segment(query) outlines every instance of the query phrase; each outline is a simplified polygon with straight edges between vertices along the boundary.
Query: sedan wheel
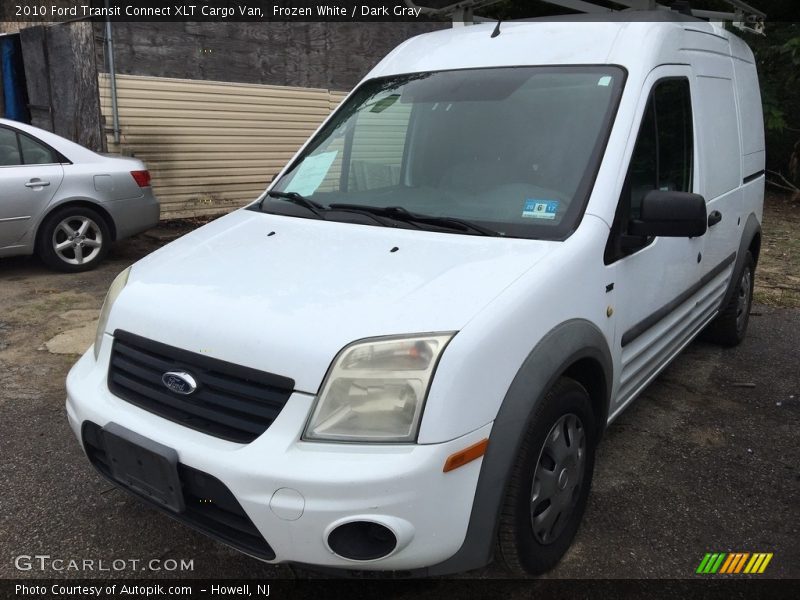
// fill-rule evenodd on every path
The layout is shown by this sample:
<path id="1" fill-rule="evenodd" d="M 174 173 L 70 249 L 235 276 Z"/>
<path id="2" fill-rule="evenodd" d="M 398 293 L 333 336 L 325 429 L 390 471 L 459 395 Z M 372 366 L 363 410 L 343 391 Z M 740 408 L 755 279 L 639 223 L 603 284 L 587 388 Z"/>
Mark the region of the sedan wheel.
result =
<path id="1" fill-rule="evenodd" d="M 40 227 L 37 246 L 37 252 L 43 261 L 53 269 L 70 272 L 84 271 L 96 267 L 106 254 L 112 238 L 109 227 L 105 219 L 96 211 L 84 206 L 68 206 L 55 211 L 46 218 Z"/>
<path id="2" fill-rule="evenodd" d="M 91 218 L 84 216 L 67 217 L 60 222 L 53 233 L 52 242 L 54 251 L 65 263 L 73 265 L 82 265 L 93 260 L 101 251 L 104 241 L 101 229 Z"/>

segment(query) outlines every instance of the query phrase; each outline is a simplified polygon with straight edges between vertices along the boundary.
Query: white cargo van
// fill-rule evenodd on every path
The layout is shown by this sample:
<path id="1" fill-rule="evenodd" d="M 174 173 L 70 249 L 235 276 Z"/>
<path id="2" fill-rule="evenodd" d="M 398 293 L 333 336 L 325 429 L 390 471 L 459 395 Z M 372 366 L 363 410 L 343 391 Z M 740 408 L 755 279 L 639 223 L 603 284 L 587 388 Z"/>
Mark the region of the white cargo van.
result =
<path id="1" fill-rule="evenodd" d="M 606 426 L 702 331 L 723 344 L 737 344 L 745 336 L 759 251 L 765 164 L 762 114 L 754 57 L 744 42 L 721 27 L 696 19 L 652 13 L 635 22 L 511 22 L 456 28 L 412 38 L 383 59 L 311 138 L 257 202 L 200 228 L 134 264 L 115 279 L 103 307 L 95 345 L 73 368 L 67 380 L 69 422 L 91 462 L 104 476 L 183 522 L 259 559 L 352 570 L 388 570 L 438 574 L 473 569 L 499 558 L 516 574 L 539 573 L 551 568 L 567 550 L 579 526 L 590 489 L 596 447 Z"/>

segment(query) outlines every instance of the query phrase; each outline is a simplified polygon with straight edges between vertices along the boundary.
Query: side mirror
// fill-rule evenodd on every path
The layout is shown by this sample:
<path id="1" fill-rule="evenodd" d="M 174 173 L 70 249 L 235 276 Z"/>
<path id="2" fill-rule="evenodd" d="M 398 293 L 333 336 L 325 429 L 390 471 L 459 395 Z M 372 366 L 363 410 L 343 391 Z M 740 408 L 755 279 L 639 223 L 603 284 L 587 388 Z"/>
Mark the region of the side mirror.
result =
<path id="1" fill-rule="evenodd" d="M 676 237 L 698 237 L 703 235 L 707 232 L 708 220 L 705 199 L 699 195 L 685 192 L 653 190 L 642 199 L 640 218 L 631 221 L 629 225 L 629 235 L 647 237 L 653 236 Z"/>

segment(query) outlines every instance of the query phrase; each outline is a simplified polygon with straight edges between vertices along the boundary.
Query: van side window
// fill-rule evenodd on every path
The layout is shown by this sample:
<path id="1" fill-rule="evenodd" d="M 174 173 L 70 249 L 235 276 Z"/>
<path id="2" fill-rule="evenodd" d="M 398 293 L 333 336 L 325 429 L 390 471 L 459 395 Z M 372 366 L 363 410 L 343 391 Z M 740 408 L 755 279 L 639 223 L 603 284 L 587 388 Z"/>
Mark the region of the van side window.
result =
<path id="1" fill-rule="evenodd" d="M 658 189 L 662 190 L 691 192 L 693 159 L 693 134 L 691 104 L 689 82 L 684 80 L 670 80 L 660 83 L 655 90 L 654 103 L 657 122 L 658 148 Z"/>
<path id="2" fill-rule="evenodd" d="M 658 190 L 691 192 L 693 173 L 693 127 L 690 88 L 688 79 L 667 79 L 656 84 L 648 101 L 616 213 L 611 237 L 606 249 L 605 262 L 608 264 L 642 247 L 625 248 L 622 239 L 627 234 L 630 221 L 639 218 L 642 201 L 649 191 Z"/>

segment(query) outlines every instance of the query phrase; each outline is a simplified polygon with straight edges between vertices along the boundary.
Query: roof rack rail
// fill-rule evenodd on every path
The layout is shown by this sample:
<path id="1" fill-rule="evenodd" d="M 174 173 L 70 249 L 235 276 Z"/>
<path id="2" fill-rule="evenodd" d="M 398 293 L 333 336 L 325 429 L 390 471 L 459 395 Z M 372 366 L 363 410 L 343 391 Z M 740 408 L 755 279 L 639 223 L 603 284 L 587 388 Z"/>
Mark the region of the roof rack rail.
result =
<path id="1" fill-rule="evenodd" d="M 635 11 L 674 10 L 694 17 L 711 21 L 731 22 L 733 26 L 741 30 L 759 34 L 764 34 L 766 14 L 742 0 L 720 0 L 734 8 L 730 12 L 693 9 L 688 1 L 673 2 L 671 6 L 664 5 L 655 0 L 612 0 L 604 4 L 591 0 L 540 0 L 549 4 L 584 13 L 601 15 L 605 13 L 624 11 Z M 494 21 L 493 20 L 475 16 L 474 11 L 502 1 L 500 0 L 463 0 L 452 3 L 440 0 L 422 1 L 423 6 L 418 5 L 415 0 L 404 0 L 408 6 L 419 9 L 425 14 L 451 17 L 455 26 L 478 22 Z M 617 9 L 609 8 L 608 4 L 616 4 L 622 8 Z"/>
<path id="2" fill-rule="evenodd" d="M 451 17 L 453 22 L 453 27 L 479 22 L 492 22 L 496 20 L 475 16 L 474 13 L 475 10 L 504 1 L 502 0 L 462 0 L 454 3 L 438 2 L 434 1 L 424 2 L 422 6 L 418 5 L 414 0 L 404 0 L 406 5 L 412 8 L 419 9 L 422 14 Z"/>

